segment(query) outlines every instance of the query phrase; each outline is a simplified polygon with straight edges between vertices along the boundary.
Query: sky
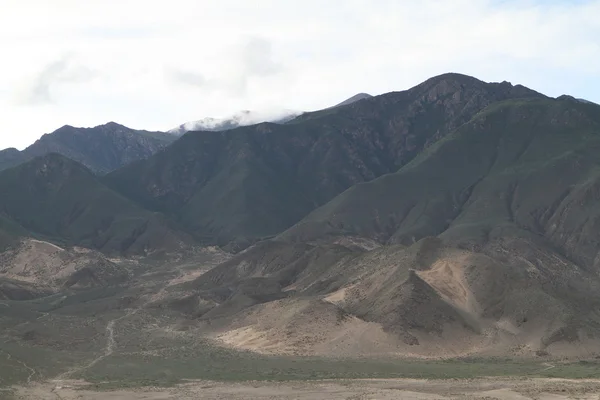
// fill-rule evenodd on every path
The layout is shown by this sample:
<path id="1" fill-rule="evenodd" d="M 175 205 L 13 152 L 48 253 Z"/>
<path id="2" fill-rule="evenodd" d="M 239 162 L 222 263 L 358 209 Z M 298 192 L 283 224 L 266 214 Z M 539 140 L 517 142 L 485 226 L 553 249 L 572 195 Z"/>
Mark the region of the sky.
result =
<path id="1" fill-rule="evenodd" d="M 567 94 L 600 103 L 600 0 L 252 0 L 172 0 L 166 1 L 133 0 L 0 0 L 0 148 L 14 147 L 22 149 L 41 136 L 66 124 L 87 127 L 114 121 L 136 129 L 168 130 L 184 122 L 209 117 L 221 117 L 245 109 L 266 112 L 284 109 L 313 110 L 333 105 L 359 92 L 375 94 L 407 89 L 433 76 L 448 72 L 465 73 L 486 81 L 505 81 L 522 84 L 551 96 Z"/>

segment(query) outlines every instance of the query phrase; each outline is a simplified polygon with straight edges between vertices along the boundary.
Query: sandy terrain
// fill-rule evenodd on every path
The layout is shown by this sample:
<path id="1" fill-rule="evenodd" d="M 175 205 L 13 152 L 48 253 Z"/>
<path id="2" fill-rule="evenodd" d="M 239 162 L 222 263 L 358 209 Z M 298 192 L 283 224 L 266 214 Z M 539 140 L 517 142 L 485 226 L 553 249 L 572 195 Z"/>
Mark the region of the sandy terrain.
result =
<path id="1" fill-rule="evenodd" d="M 584 400 L 600 400 L 600 380 L 522 379 L 483 379 L 440 381 L 404 380 L 360 380 L 274 383 L 260 382 L 229 383 L 196 381 L 170 388 L 149 388 L 95 392 L 84 388 L 85 382 L 71 381 L 51 382 L 16 388 L 14 398 L 23 400 L 54 399 L 72 400 L 76 399 L 105 400 L 143 399 L 152 400 L 181 399 L 249 399 L 296 399 L 300 400 L 341 399 L 349 400 L 372 399 L 412 399 L 417 400 L 454 399 L 545 400 L 579 399 Z"/>

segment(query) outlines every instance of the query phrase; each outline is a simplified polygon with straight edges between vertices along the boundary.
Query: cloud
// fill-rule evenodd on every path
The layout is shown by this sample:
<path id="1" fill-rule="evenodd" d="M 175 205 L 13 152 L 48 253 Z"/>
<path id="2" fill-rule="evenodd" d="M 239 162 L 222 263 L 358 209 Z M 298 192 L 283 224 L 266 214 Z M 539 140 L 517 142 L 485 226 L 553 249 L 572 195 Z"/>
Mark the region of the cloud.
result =
<path id="1" fill-rule="evenodd" d="M 167 68 L 165 71 L 166 77 L 176 83 L 187 85 L 200 88 L 207 88 L 208 82 L 202 74 L 183 70 L 176 68 Z"/>
<path id="2" fill-rule="evenodd" d="M 85 66 L 74 64 L 72 55 L 66 55 L 61 58 L 48 64 L 23 88 L 19 92 L 17 96 L 17 103 L 24 105 L 35 105 L 52 103 L 51 88 L 56 85 L 66 83 L 76 83 L 88 81 L 94 77 L 94 72 Z"/>
<path id="3" fill-rule="evenodd" d="M 231 95 L 242 96 L 246 94 L 251 81 L 269 78 L 278 74 L 285 70 L 284 66 L 275 59 L 271 43 L 266 39 L 259 37 L 247 37 L 237 43 L 216 51 L 211 62 L 219 67 L 211 69 L 206 73 L 186 70 L 174 65 L 165 68 L 165 74 L 168 80 L 179 84 L 206 91 L 225 91 Z"/>
<path id="4" fill-rule="evenodd" d="M 280 72 L 283 70 L 283 66 L 274 60 L 274 56 L 271 43 L 266 39 L 257 37 L 253 37 L 247 39 L 242 45 L 239 51 L 244 75 L 249 78 L 254 76 L 261 77 L 271 76 Z"/>
<path id="5" fill-rule="evenodd" d="M 378 93 L 406 89 L 434 75 L 450 71 L 466 73 L 487 81 L 512 81 L 553 96 L 565 93 L 600 103 L 600 0 L 559 1 L 515 0 L 353 0 L 324 2 L 320 0 L 219 0 L 170 0 L 169 5 L 139 0 L 2 0 L 0 19 L 0 42 L 4 63 L 0 63 L 0 103 L 4 132 L 19 131 L 21 136 L 0 136 L 0 147 L 23 147 L 44 133 L 66 124 L 87 126 L 113 120 L 138 128 L 167 130 L 186 121 L 234 113 L 240 110 L 266 110 L 278 108 L 309 110 L 330 106 L 359 92 Z M 23 128 L 23 118 L 32 122 Z M 20 94 L 16 105 L 14 93 Z"/>

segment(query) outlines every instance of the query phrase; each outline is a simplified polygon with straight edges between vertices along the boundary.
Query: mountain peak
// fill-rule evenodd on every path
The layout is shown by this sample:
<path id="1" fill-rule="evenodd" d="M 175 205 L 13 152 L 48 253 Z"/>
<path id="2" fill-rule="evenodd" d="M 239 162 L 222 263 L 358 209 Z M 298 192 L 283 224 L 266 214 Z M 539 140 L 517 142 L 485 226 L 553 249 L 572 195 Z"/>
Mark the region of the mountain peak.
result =
<path id="1" fill-rule="evenodd" d="M 7 154 L 15 154 L 20 152 L 19 150 L 13 147 L 9 148 L 8 148 L 1 150 L 0 149 L 0 153 Z"/>
<path id="2" fill-rule="evenodd" d="M 113 121 L 110 121 L 102 125 L 99 125 L 99 127 L 116 128 L 125 128 L 130 129 L 120 124 Z"/>
<path id="3" fill-rule="evenodd" d="M 580 98 L 576 98 L 573 96 L 565 94 L 562 95 L 557 97 L 556 99 L 558 100 L 575 102 L 577 103 L 592 104 L 597 105 L 597 104 L 588 100 Z"/>
<path id="4" fill-rule="evenodd" d="M 373 97 L 373 96 L 367 93 L 363 93 L 361 92 L 347 99 L 332 107 L 332 108 L 339 107 L 351 104 L 361 100 Z"/>
<path id="5" fill-rule="evenodd" d="M 64 131 L 68 131 L 72 130 L 77 129 L 77 128 L 71 125 L 66 124 L 62 126 L 54 131 L 50 133 L 44 134 L 46 135 L 50 134 Z"/>

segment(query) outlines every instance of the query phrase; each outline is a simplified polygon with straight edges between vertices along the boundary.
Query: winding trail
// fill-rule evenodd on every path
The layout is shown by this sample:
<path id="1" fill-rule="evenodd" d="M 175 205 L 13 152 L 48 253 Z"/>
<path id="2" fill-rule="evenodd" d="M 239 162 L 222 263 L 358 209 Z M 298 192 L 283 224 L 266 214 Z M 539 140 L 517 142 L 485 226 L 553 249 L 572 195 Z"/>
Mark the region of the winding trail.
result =
<path id="1" fill-rule="evenodd" d="M 85 365 L 73 368 L 67 371 L 55 378 L 58 381 L 66 379 L 70 377 L 74 374 L 84 371 L 92 367 L 105 358 L 113 354 L 116 344 L 114 331 L 115 325 L 119 321 L 137 313 L 140 309 L 129 310 L 125 315 L 109 321 L 106 327 L 107 337 L 107 342 L 103 354 L 97 357 Z"/>
<path id="2" fill-rule="evenodd" d="M 556 365 L 549 363 L 543 363 L 542 365 L 546 366 L 547 367 L 537 372 L 542 372 L 547 371 L 556 367 Z"/>
<path id="3" fill-rule="evenodd" d="M 106 328 L 107 336 L 107 340 L 104 353 L 91 361 L 87 364 L 77 367 L 75 367 L 57 376 L 54 380 L 58 382 L 69 378 L 74 374 L 84 371 L 92 367 L 102 360 L 112 355 L 115 349 L 116 345 L 115 335 L 114 331 L 116 323 L 135 314 L 139 311 L 146 305 L 152 301 L 152 298 L 137 308 L 130 310 L 125 314 L 108 322 Z M 154 296 L 162 294 L 165 290 L 166 286 L 163 286 Z"/>
<path id="4" fill-rule="evenodd" d="M 27 384 L 31 384 L 32 379 L 35 374 L 36 376 L 37 371 L 34 369 L 30 367 L 25 363 L 17 359 L 14 360 L 24 367 L 28 370 L 29 370 L 29 374 L 27 378 Z"/>
<path id="5" fill-rule="evenodd" d="M 7 356 L 7 361 L 11 361 L 12 360 L 17 363 L 24 367 L 24 368 L 28 370 L 29 374 L 26 381 L 27 385 L 31 384 L 33 378 L 38 372 L 34 369 L 30 367 L 24 362 L 12 356 L 11 354 L 4 350 L 0 350 L 4 352 Z"/>

